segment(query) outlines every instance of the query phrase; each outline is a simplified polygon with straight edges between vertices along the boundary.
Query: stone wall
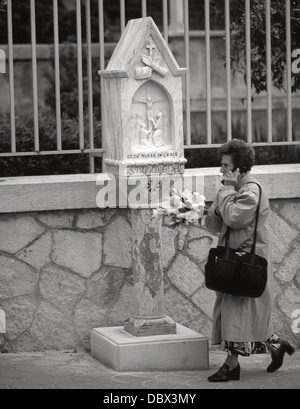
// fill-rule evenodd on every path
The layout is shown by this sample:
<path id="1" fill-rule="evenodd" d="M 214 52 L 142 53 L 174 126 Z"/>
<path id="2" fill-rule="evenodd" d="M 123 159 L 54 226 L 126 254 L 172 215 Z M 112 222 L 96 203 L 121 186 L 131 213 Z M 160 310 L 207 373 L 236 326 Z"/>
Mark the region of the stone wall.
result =
<path id="1" fill-rule="evenodd" d="M 34 211 L 21 211 L 21 206 L 27 207 L 26 189 L 34 187 L 29 183 L 19 187 L 19 194 L 14 194 L 10 213 L 7 202 L 18 181 L 9 179 L 0 184 L 1 208 L 3 212 L 0 216 L 0 307 L 6 314 L 6 334 L 0 334 L 0 352 L 39 351 L 48 349 L 63 350 L 90 348 L 90 330 L 95 327 L 123 325 L 124 320 L 132 313 L 133 283 L 131 249 L 131 215 L 128 209 L 111 209 L 83 208 L 83 200 L 88 206 L 91 202 L 86 190 L 84 198 L 78 184 L 76 195 L 73 191 L 72 201 L 74 209 Z M 211 318 L 215 295 L 205 287 L 203 269 L 209 248 L 217 243 L 217 237 L 198 225 L 192 225 L 188 229 L 181 227 L 171 228 L 164 224 L 163 237 L 163 259 L 165 278 L 165 312 L 176 321 L 210 338 L 212 322 Z M 300 346 L 300 325 L 296 323 L 300 313 L 300 270 L 299 266 L 300 252 L 300 195 L 294 191 L 299 189 L 299 166 L 297 171 L 288 175 L 294 194 L 285 193 L 285 197 L 271 198 L 280 194 L 272 193 L 271 181 L 267 186 L 272 210 L 270 225 L 273 241 L 273 254 L 276 300 L 274 312 L 274 322 L 277 333 L 290 341 L 296 346 Z M 51 203 L 43 203 L 42 187 L 34 184 L 36 191 L 40 192 L 38 197 L 31 193 L 31 208 L 51 208 Z M 262 173 L 256 177 L 267 184 L 267 174 Z M 53 201 L 60 186 L 52 184 Z M 211 179 L 207 186 L 206 196 L 210 199 Z M 285 180 L 282 176 L 276 187 L 280 189 Z M 67 207 L 61 195 L 61 206 Z"/>

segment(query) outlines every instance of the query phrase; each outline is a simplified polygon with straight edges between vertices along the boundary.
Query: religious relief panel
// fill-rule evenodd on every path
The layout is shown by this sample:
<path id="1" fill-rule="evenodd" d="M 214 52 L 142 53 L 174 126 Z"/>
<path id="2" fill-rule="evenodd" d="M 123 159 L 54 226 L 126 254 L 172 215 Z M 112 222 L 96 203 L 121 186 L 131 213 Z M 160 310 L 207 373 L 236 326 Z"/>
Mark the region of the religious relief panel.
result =
<path id="1" fill-rule="evenodd" d="M 132 146 L 132 151 L 155 151 L 159 150 L 172 149 L 171 136 L 171 113 L 170 102 L 167 93 L 157 84 L 151 81 L 149 81 L 138 89 L 133 99 L 131 111 L 132 113 L 132 125 L 133 129 Z"/>
<path id="2" fill-rule="evenodd" d="M 141 62 L 140 67 L 136 68 L 135 75 L 136 80 L 143 80 L 152 78 L 154 72 L 163 77 L 165 77 L 169 72 L 167 68 L 163 67 L 162 60 L 161 56 L 157 50 L 154 42 L 151 37 L 150 38 L 146 45 L 143 53 L 141 58 Z"/>

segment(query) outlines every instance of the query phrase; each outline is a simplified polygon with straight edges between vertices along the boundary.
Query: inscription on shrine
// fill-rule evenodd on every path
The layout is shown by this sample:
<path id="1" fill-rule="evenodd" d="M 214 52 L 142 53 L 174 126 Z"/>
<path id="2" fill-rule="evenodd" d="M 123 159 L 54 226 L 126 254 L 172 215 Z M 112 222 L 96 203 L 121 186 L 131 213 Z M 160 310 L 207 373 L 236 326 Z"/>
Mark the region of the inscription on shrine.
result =
<path id="1" fill-rule="evenodd" d="M 141 153 L 129 155 L 128 154 L 127 159 L 149 159 L 168 158 L 175 158 L 179 156 L 179 153 L 177 152 L 159 152 L 157 153 Z"/>

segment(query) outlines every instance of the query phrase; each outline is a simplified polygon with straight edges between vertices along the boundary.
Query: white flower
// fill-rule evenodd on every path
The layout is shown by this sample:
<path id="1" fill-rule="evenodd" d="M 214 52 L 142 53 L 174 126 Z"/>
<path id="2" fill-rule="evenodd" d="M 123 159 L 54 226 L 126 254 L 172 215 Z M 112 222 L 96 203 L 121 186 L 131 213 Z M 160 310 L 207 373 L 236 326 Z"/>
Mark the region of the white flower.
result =
<path id="1" fill-rule="evenodd" d="M 170 196 L 164 199 L 166 199 L 156 211 L 153 215 L 156 215 L 152 217 L 157 217 L 165 215 L 167 216 L 171 216 L 172 220 L 172 225 L 182 223 L 188 224 L 189 223 L 201 219 L 204 214 L 205 206 L 205 197 L 197 192 L 191 192 L 187 189 L 181 193 L 173 187 L 170 191 Z"/>

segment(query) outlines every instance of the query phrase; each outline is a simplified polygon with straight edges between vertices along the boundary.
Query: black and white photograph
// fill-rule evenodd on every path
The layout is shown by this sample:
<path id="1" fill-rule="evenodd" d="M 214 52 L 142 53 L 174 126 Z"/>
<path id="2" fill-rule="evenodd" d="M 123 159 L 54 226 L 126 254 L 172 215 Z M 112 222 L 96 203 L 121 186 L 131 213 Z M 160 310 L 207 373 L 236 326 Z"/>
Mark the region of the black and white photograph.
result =
<path id="1" fill-rule="evenodd" d="M 0 390 L 97 390 L 95 404 L 122 404 L 133 406 L 156 404 L 199 405 L 203 400 L 201 390 L 300 390 L 300 4 L 300 0 L 0 0 Z"/>

